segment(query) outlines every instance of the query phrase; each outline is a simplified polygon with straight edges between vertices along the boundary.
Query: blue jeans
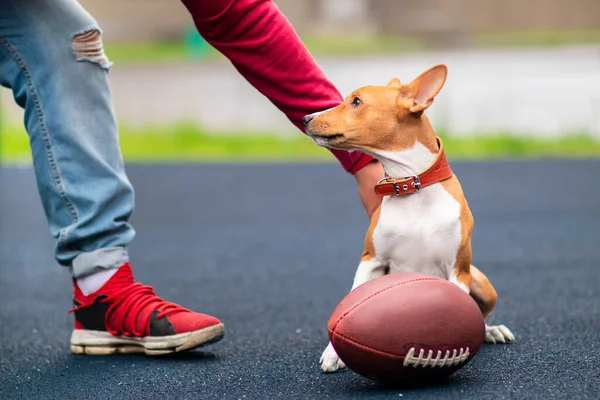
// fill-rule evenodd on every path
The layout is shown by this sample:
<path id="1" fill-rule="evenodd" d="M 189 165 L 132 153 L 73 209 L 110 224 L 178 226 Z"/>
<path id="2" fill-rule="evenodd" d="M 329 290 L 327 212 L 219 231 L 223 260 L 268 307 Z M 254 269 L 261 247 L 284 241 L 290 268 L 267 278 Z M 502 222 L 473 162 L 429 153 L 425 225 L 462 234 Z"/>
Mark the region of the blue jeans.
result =
<path id="1" fill-rule="evenodd" d="M 51 233 L 56 240 L 55 257 L 60 264 L 72 268 L 74 278 L 88 275 L 99 269 L 115 268 L 128 261 L 126 247 L 134 237 L 135 231 L 128 221 L 134 207 L 134 191 L 126 175 L 119 146 L 117 126 L 107 76 L 111 64 L 103 53 L 100 28 L 95 20 L 74 0 L 0 0 L 0 85 L 11 89 L 15 100 L 25 111 L 24 123 L 29 136 L 37 185 Z"/>

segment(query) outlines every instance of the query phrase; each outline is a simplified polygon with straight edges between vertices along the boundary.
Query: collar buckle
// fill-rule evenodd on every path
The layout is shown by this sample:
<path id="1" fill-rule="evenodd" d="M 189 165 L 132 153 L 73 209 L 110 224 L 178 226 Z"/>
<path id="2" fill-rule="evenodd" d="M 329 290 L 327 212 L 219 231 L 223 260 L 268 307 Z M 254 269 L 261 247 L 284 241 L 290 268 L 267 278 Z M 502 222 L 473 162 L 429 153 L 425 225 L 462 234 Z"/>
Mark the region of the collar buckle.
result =
<path id="1" fill-rule="evenodd" d="M 453 174 L 446 157 L 441 139 L 437 138 L 439 150 L 435 160 L 425 171 L 418 175 L 406 176 L 402 178 L 393 178 L 386 175 L 378 181 L 374 188 L 375 193 L 379 196 L 383 197 L 388 196 L 398 196 L 407 194 L 420 192 L 425 187 L 451 178 Z"/>
<path id="2" fill-rule="evenodd" d="M 414 187 L 416 188 L 415 192 L 419 192 L 422 188 L 422 185 L 420 180 L 418 176 L 414 175 L 416 176 L 411 177 L 413 178 L 413 182 L 411 183 L 412 187 Z"/>
<path id="3" fill-rule="evenodd" d="M 408 176 L 401 179 L 402 185 L 396 180 L 391 183 L 394 189 L 395 195 L 397 196 L 401 195 L 401 192 L 406 192 L 409 188 L 408 182 L 411 178 L 413 180 L 410 185 L 411 187 L 415 188 L 415 192 L 419 192 L 422 188 L 422 185 L 420 179 L 417 175 L 412 176 Z"/>

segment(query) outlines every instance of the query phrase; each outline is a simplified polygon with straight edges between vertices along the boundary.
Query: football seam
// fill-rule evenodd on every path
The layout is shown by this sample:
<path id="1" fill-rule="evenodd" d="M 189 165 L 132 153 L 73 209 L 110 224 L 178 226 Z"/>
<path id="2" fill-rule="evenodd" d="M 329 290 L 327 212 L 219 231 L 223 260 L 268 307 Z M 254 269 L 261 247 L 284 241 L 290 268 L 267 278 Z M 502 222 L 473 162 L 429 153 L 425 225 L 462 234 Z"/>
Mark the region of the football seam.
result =
<path id="1" fill-rule="evenodd" d="M 364 348 L 380 354 L 386 356 L 390 356 L 398 358 L 401 360 L 405 360 L 407 355 L 402 355 L 381 350 L 370 346 L 348 337 L 344 335 L 337 332 L 333 332 L 334 335 L 336 335 L 342 339 L 353 344 Z M 465 351 L 462 347 L 458 349 L 452 347 L 452 348 L 446 350 L 450 351 L 450 350 L 454 352 L 462 350 Z M 461 364 L 468 358 L 468 355 L 465 359 L 460 361 Z M 467 356 L 470 352 L 468 351 L 469 347 L 467 345 Z M 444 364 L 443 367 L 447 367 Z"/>
<path id="2" fill-rule="evenodd" d="M 332 330 L 334 333 L 337 326 L 341 320 L 361 305 L 367 301 L 381 293 L 396 287 L 409 283 L 421 281 L 439 281 L 439 278 L 417 278 L 412 280 L 402 282 L 389 286 L 374 293 L 353 306 L 350 310 L 346 311 L 336 322 L 332 328 Z"/>
<path id="3" fill-rule="evenodd" d="M 333 331 L 333 334 L 338 336 L 344 340 L 346 340 L 346 341 L 373 351 L 379 353 L 383 355 L 397 357 L 401 359 L 402 359 L 406 356 L 389 352 L 378 349 L 362 343 L 354 339 L 348 337 L 340 333 Z"/>

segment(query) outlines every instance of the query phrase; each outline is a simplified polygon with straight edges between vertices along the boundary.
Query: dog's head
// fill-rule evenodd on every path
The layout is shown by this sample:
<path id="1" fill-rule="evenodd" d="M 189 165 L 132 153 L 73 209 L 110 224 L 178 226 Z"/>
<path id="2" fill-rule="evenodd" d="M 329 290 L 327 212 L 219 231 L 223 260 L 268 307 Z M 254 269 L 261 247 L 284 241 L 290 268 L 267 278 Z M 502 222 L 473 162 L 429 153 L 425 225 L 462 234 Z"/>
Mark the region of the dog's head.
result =
<path id="1" fill-rule="evenodd" d="M 337 107 L 321 112 L 308 115 L 303 118 L 308 133 L 315 143 L 324 147 L 346 150 L 361 150 L 375 155 L 382 151 L 399 151 L 412 147 L 416 140 L 428 143 L 435 143 L 435 134 L 422 114 L 433 102 L 434 98 L 440 91 L 446 79 L 448 68 L 444 65 L 438 65 L 428 69 L 408 84 L 402 84 L 397 78 L 393 78 L 386 86 L 365 86 L 354 91 Z M 430 129 L 424 129 L 425 123 Z"/>

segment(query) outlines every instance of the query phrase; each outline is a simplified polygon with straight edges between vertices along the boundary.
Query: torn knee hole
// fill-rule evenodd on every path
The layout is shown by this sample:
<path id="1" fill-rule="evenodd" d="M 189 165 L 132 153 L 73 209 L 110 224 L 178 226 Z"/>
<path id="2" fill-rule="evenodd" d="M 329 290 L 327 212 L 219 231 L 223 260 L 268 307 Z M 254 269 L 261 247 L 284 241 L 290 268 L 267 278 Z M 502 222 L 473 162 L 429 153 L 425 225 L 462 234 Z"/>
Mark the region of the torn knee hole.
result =
<path id="1" fill-rule="evenodd" d="M 112 64 L 105 54 L 100 31 L 96 29 L 92 29 L 82 33 L 74 35 L 72 41 L 72 49 L 76 57 L 76 61 L 86 61 L 98 64 L 102 67 L 108 69 Z"/>

